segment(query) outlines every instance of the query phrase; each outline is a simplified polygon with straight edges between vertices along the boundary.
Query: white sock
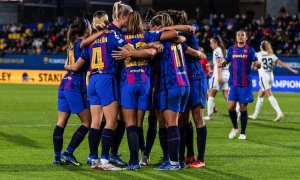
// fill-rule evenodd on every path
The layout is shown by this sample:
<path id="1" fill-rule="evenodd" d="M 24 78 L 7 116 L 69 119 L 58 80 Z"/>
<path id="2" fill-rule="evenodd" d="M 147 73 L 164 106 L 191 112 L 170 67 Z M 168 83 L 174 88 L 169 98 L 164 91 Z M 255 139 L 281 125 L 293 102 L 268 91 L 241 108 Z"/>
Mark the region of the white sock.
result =
<path id="1" fill-rule="evenodd" d="M 257 100 L 254 114 L 256 117 L 258 115 L 260 111 L 263 104 L 263 98 L 258 97 Z"/>
<path id="2" fill-rule="evenodd" d="M 277 101 L 274 96 L 271 96 L 267 99 L 271 102 L 270 103 L 275 111 L 277 112 L 277 116 L 279 114 L 282 114 L 282 112 L 279 106 Z"/>
<path id="3" fill-rule="evenodd" d="M 207 115 L 210 116 L 213 114 L 213 109 L 215 102 L 214 101 L 214 97 L 208 97 L 207 110 Z"/>

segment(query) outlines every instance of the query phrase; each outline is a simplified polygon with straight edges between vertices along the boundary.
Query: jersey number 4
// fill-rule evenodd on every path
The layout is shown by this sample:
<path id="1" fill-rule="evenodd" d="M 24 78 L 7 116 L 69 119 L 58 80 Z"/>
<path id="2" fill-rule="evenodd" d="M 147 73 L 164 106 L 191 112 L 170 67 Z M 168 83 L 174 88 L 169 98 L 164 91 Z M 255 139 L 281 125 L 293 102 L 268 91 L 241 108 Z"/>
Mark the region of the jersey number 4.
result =
<path id="1" fill-rule="evenodd" d="M 101 47 L 95 47 L 97 48 L 93 48 L 92 58 L 91 67 L 92 69 L 96 69 L 96 67 L 99 71 L 100 70 L 104 67 L 104 64 L 102 60 L 102 52 Z"/>

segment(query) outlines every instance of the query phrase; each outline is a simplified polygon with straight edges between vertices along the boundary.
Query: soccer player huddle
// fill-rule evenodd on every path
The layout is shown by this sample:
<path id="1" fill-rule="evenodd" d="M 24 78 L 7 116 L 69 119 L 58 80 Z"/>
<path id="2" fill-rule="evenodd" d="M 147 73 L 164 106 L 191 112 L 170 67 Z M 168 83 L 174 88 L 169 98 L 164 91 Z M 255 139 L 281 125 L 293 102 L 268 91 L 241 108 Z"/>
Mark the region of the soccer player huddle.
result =
<path id="1" fill-rule="evenodd" d="M 103 11 L 97 11 L 93 16 L 92 24 L 86 19 L 78 19 L 70 25 L 67 36 L 69 45 L 67 59 L 65 65 L 67 72 L 61 82 L 58 92 L 58 121 L 53 133 L 53 139 L 55 155 L 54 164 L 71 164 L 81 166 L 73 154 L 88 132 L 89 152 L 87 162 L 93 169 L 106 170 L 132 170 L 140 169 L 142 165 L 149 165 L 150 159 L 150 153 L 156 137 L 158 124 L 159 129 L 158 133 L 163 156 L 155 169 L 160 170 L 176 170 L 182 168 L 199 168 L 205 166 L 204 156 L 206 143 L 207 131 L 203 117 L 203 111 L 206 105 L 207 79 L 201 65 L 200 60 L 204 55 L 199 49 L 196 33 L 198 26 L 189 24 L 186 12 L 171 10 L 148 14 L 143 24 L 141 16 L 128 5 L 121 2 L 114 3 L 112 16 L 113 22 L 109 22 L 107 13 Z M 228 49 L 227 55 L 217 56 L 216 68 L 227 68 L 229 72 L 228 80 L 229 86 L 228 104 L 229 112 L 233 127 L 228 138 L 233 138 L 238 133 L 236 106 L 238 101 L 240 106 L 242 130 L 239 139 L 246 139 L 245 131 L 247 123 L 247 104 L 253 101 L 250 71 L 251 67 L 260 68 L 254 49 L 246 45 L 247 35 L 245 31 L 237 31 L 237 44 Z M 64 130 L 71 114 L 77 114 L 82 124 L 74 133 L 66 150 L 62 153 Z M 127 164 L 118 156 L 118 151 L 126 128 L 128 146 L 130 153 L 130 159 Z M 190 113 L 196 126 L 198 158 L 195 157 L 193 143 L 193 126 L 190 120 Z M 146 143 L 144 139 L 143 121 L 146 111 L 149 111 Z M 87 87 L 86 83 L 87 71 L 91 71 Z M 98 147 L 101 140 L 101 156 L 98 155 Z M 220 85 L 225 81 L 219 80 Z M 126 27 L 126 32 L 122 31 Z M 215 43 L 219 40 L 215 38 Z"/>

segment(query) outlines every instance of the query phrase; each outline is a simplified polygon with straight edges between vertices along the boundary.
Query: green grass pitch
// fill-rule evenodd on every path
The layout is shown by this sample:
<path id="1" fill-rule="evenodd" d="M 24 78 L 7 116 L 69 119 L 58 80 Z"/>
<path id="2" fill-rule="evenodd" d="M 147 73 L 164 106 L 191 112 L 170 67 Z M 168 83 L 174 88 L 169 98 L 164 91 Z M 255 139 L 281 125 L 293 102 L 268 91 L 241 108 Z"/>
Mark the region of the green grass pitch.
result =
<path id="1" fill-rule="evenodd" d="M 247 141 L 229 140 L 228 135 L 231 125 L 227 112 L 226 104 L 219 93 L 216 99 L 218 112 L 212 121 L 207 122 L 208 134 L 206 153 L 206 167 L 199 169 L 190 169 L 162 172 L 154 170 L 153 166 L 143 167 L 141 171 L 131 172 L 127 171 L 115 172 L 106 172 L 93 170 L 85 164 L 88 153 L 87 137 L 83 143 L 75 152 L 77 159 L 85 165 L 81 167 L 65 166 L 54 166 L 52 162 L 54 157 L 53 153 L 52 134 L 57 118 L 57 86 L 9 85 L 1 85 L 0 86 L 0 179 L 130 179 L 221 179 L 300 179 L 300 118 L 299 94 L 291 93 L 274 93 L 286 117 L 280 122 L 271 121 L 276 115 L 266 98 L 258 120 L 248 120 Z M 78 116 L 72 116 L 65 131 L 64 140 L 64 148 L 68 144 L 72 134 L 79 124 Z M 156 163 L 161 155 L 158 139 L 156 139 L 151 155 L 151 164 Z M 129 152 L 125 135 L 119 152 L 124 160 L 128 161 Z M 253 112 L 255 104 L 251 103 L 249 107 L 249 113 Z M 145 121 L 144 129 L 147 129 L 147 121 Z"/>

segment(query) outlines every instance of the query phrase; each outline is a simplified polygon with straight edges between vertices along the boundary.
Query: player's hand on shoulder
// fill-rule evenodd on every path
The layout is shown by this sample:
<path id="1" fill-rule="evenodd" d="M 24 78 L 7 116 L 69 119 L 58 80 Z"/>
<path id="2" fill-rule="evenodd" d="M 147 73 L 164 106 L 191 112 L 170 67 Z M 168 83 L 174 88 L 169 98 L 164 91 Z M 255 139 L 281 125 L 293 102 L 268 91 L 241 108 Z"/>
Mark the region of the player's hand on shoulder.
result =
<path id="1" fill-rule="evenodd" d="M 113 55 L 111 56 L 117 60 L 125 59 L 126 58 L 130 56 L 129 52 L 131 52 L 124 47 L 119 47 L 120 50 L 119 51 L 113 50 L 111 55 Z"/>
<path id="2" fill-rule="evenodd" d="M 157 42 L 153 42 L 149 43 L 149 46 L 156 49 L 157 53 L 159 53 L 163 52 L 164 47 L 160 42 L 156 41 Z"/>

